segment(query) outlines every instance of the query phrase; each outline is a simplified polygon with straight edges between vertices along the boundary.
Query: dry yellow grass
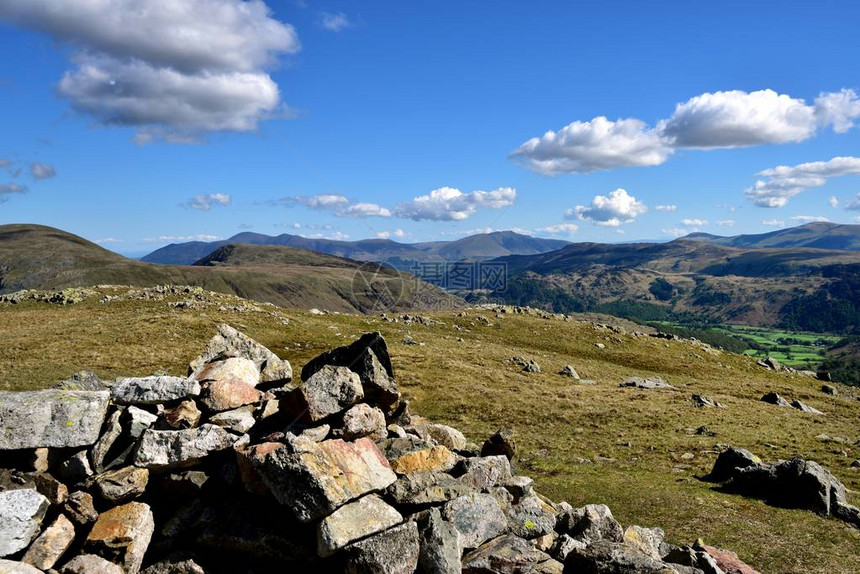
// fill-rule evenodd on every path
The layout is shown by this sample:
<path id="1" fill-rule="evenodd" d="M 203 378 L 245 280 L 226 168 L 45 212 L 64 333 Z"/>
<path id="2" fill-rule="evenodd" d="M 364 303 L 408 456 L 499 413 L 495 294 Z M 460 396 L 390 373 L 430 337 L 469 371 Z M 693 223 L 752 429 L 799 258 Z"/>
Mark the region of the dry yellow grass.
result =
<path id="1" fill-rule="evenodd" d="M 804 511 L 773 508 L 759 501 L 723 493 L 697 478 L 709 472 L 721 443 L 746 447 L 768 461 L 800 455 L 820 462 L 854 491 L 860 490 L 860 471 L 848 467 L 860 454 L 860 403 L 855 390 L 839 385 L 839 397 L 824 396 L 816 380 L 764 371 L 746 357 L 710 352 L 688 343 L 619 334 L 584 323 L 470 310 L 464 318 L 453 313 L 427 314 L 444 325 L 389 323 L 378 317 L 351 315 L 321 315 L 267 308 L 260 312 L 220 311 L 218 305 L 234 298 L 220 295 L 220 302 L 200 311 L 169 308 L 168 301 L 132 301 L 101 304 L 95 298 L 69 308 L 35 303 L 0 305 L 0 389 L 24 389 L 49 385 L 80 369 L 91 369 L 103 377 L 151 373 L 162 368 L 180 375 L 222 321 L 237 327 L 291 361 L 296 370 L 321 351 L 351 341 L 365 331 L 380 330 L 388 340 L 400 387 L 412 399 L 414 412 L 456 426 L 477 442 L 502 426 L 516 428 L 521 456 L 520 471 L 534 477 L 541 493 L 574 504 L 607 503 L 622 523 L 664 527 L 670 540 L 679 543 L 699 539 L 732 549 L 763 573 L 850 573 L 860 571 L 860 531 L 841 522 Z M 678 388 L 678 392 L 619 389 L 618 382 L 629 376 L 660 375 Z M 827 413 L 822 417 L 764 404 L 758 399 L 768 390 L 801 400 Z M 507 360 L 515 354 L 537 360 L 544 372 L 526 375 Z M 728 405 L 726 409 L 696 409 L 689 400 L 692 393 L 704 394 Z M 596 385 L 582 385 L 555 374 L 564 364 L 572 364 L 584 378 L 595 379 Z M 716 435 L 694 434 L 703 424 Z M 403 344 L 407 334 L 421 345 Z M 822 433 L 845 442 L 822 441 Z M 856 505 L 860 499 L 853 491 L 849 499 Z M 490 325 L 477 320 L 478 315 L 488 318 Z"/>

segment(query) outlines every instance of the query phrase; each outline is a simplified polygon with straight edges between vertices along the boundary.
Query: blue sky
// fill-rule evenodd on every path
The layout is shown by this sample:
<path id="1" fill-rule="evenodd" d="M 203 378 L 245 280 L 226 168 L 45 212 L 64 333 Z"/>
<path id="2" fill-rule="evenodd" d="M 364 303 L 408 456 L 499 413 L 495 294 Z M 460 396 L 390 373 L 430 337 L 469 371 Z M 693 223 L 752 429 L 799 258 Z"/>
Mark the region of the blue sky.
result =
<path id="1" fill-rule="evenodd" d="M 858 73 L 860 5 L 855 2 L 723 2 L 702 7 L 690 2 L 433 3 L 200 0 L 3 0 L 0 19 L 0 223 L 29 222 L 60 227 L 124 253 L 139 254 L 187 237 L 223 238 L 244 230 L 352 239 L 381 236 L 403 241 L 450 239 L 481 229 L 510 229 L 576 241 L 664 240 L 696 229 L 719 234 L 757 233 L 820 218 L 842 223 L 856 222 L 860 174 L 860 84 Z"/>

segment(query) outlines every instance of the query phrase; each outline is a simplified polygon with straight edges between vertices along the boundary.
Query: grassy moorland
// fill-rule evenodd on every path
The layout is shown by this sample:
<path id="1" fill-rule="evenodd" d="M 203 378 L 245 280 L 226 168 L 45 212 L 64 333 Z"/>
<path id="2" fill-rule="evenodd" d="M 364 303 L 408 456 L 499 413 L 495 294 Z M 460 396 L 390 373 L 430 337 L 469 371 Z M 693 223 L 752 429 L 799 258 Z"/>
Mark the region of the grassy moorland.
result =
<path id="1" fill-rule="evenodd" d="M 848 573 L 860 571 L 860 532 L 841 522 L 804 511 L 773 508 L 754 500 L 720 492 L 698 478 L 709 471 L 722 444 L 747 447 L 767 461 L 799 455 L 821 462 L 848 486 L 852 503 L 859 504 L 860 472 L 849 465 L 860 456 L 860 403 L 856 389 L 839 385 L 838 397 L 821 394 L 820 383 L 807 378 L 769 372 L 756 366 L 753 358 L 719 352 L 687 341 L 670 341 L 621 333 L 589 323 L 530 315 L 479 311 L 426 313 L 436 324 L 392 323 L 377 316 L 335 314 L 319 315 L 258 305 L 226 295 L 207 295 L 186 309 L 171 306 L 187 297 L 142 300 L 122 298 L 103 304 L 97 295 L 77 305 L 59 306 L 34 302 L 0 305 L 0 389 L 43 388 L 79 369 L 91 369 L 103 377 L 149 374 L 162 369 L 181 375 L 221 322 L 229 323 L 264 343 L 298 368 L 319 352 L 347 342 L 369 330 L 380 330 L 388 340 L 399 383 L 418 414 L 459 427 L 476 443 L 501 426 L 517 429 L 521 471 L 534 477 L 541 493 L 574 504 L 607 503 L 621 522 L 664 527 L 671 542 L 688 542 L 697 538 L 732 549 L 763 573 Z M 677 387 L 678 391 L 643 391 L 618 388 L 618 382 L 631 375 L 659 375 Z M 762 403 L 758 398 L 769 390 L 803 401 L 827 413 L 815 416 Z M 515 354 L 535 359 L 544 372 L 526 375 L 507 360 Z M 726 409 L 696 409 L 689 400 L 692 393 L 705 394 L 727 405 Z M 564 364 L 572 364 L 583 377 L 597 381 L 591 386 L 555 374 Z M 714 436 L 695 431 L 704 425 Z M 406 334 L 419 344 L 405 344 Z"/>

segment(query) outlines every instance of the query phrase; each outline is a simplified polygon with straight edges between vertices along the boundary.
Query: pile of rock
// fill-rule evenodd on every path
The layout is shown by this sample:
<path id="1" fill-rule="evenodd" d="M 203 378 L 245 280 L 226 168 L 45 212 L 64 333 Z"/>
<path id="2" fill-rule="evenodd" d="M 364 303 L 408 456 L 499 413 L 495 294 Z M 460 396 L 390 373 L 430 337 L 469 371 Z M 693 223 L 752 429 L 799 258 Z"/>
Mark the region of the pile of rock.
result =
<path id="1" fill-rule="evenodd" d="M 535 492 L 532 479 L 511 472 L 516 446 L 512 431 L 499 431 L 479 448 L 455 429 L 414 416 L 398 390 L 386 344 L 378 333 L 367 334 L 352 344 L 323 353 L 303 367 L 300 384 L 293 383 L 291 364 L 230 327 L 221 326 L 200 357 L 191 362 L 187 377 L 156 376 L 124 379 L 104 385 L 92 376 L 80 376 L 52 390 L 0 394 L 0 481 L 0 573 L 59 572 L 65 574 L 267 572 L 271 571 L 377 573 L 647 572 L 674 573 L 755 572 L 728 552 L 700 544 L 679 548 L 666 543 L 660 528 L 621 527 L 606 506 L 556 504 Z"/>
<path id="2" fill-rule="evenodd" d="M 770 504 L 781 507 L 806 509 L 825 516 L 834 516 L 860 528 L 860 509 L 847 503 L 845 486 L 827 470 L 814 462 L 796 458 L 772 465 L 764 464 L 761 459 L 745 449 L 730 447 L 719 455 L 708 478 L 712 481 L 724 483 L 724 490 L 763 499 Z"/>
<path id="3" fill-rule="evenodd" d="M 823 414 L 821 411 L 804 403 L 798 399 L 795 399 L 790 402 L 777 393 L 775 392 L 769 392 L 761 397 L 761 401 L 781 407 L 791 407 L 806 413 L 819 415 Z"/>

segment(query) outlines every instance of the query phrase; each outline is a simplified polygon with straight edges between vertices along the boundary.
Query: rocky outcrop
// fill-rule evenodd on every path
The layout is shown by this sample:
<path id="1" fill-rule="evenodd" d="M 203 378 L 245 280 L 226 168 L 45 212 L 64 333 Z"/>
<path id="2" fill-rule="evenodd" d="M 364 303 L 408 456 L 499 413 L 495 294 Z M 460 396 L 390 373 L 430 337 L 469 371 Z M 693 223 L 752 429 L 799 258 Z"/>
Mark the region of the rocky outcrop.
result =
<path id="1" fill-rule="evenodd" d="M 28 460 L 28 468 L 0 496 L 0 572 L 80 574 L 212 574 L 255 571 L 344 572 L 353 574 L 560 573 L 564 571 L 689 573 L 714 572 L 713 563 L 731 564 L 734 572 L 754 572 L 728 552 L 711 547 L 673 547 L 665 543 L 660 528 L 622 527 L 606 506 L 556 504 L 536 492 L 533 479 L 516 474 L 517 443 L 512 429 L 499 430 L 478 447 L 456 429 L 413 416 L 398 390 L 385 340 L 376 332 L 314 358 L 302 371 L 302 384 L 292 384 L 290 364 L 230 327 L 221 326 L 202 355 L 190 363 L 188 377 L 128 377 L 105 391 L 58 390 L 0 395 L 0 451 L 15 450 L 16 460 Z M 806 485 L 815 476 L 822 491 L 808 503 L 820 511 L 850 515 L 855 509 L 844 505 L 844 488 L 821 469 L 809 466 L 773 469 L 773 474 Z M 714 476 L 731 480 L 761 463 L 739 451 L 722 457 Z M 25 420 L 31 405 L 35 420 Z"/>
<path id="2" fill-rule="evenodd" d="M 860 528 L 860 509 L 847 504 L 846 487 L 827 470 L 815 462 L 796 458 L 771 465 L 763 463 L 760 459 L 744 449 L 729 448 L 718 456 L 709 478 L 714 481 L 726 483 L 722 486 L 727 491 L 763 499 L 774 506 L 809 510 L 824 516 L 834 516 Z"/>

